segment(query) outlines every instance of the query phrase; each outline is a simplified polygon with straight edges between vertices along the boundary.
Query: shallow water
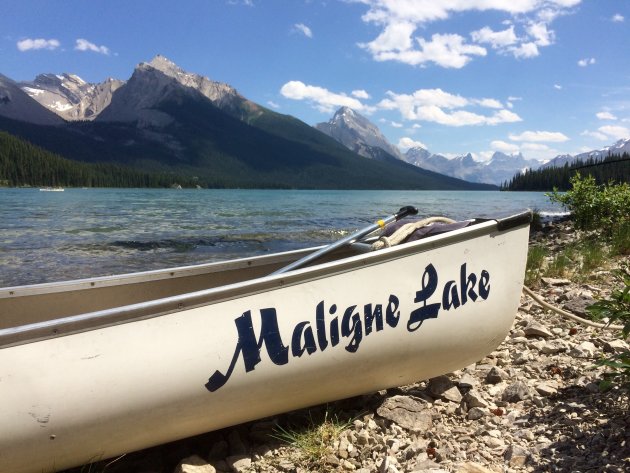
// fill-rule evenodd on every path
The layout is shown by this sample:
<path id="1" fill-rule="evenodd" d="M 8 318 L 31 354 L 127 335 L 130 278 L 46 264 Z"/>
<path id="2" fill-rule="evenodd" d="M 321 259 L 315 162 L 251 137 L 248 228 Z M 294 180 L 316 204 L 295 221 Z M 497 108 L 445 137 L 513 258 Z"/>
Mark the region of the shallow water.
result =
<path id="1" fill-rule="evenodd" d="M 82 189 L 67 189 L 63 192 L 41 192 L 37 189 L 0 189 L 0 287 L 82 278 L 223 260 L 328 243 L 395 212 L 402 206 L 413 205 L 419 209 L 419 216 L 442 215 L 458 219 L 512 214 L 528 208 L 540 210 L 544 216 L 563 212 L 542 193 L 527 192 L 522 193 L 459 191 L 342 191 L 258 190 Z"/>

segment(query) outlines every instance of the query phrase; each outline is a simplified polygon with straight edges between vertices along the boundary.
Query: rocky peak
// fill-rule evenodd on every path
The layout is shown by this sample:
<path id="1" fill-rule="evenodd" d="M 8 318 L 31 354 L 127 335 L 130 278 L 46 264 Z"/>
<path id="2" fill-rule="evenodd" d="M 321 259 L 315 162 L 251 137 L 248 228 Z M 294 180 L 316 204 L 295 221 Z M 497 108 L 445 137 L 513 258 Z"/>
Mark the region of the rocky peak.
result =
<path id="1" fill-rule="evenodd" d="M 330 123 L 344 123 L 350 120 L 356 120 L 357 117 L 352 109 L 346 106 L 343 106 L 336 111 L 334 115 L 330 121 Z"/>
<path id="2" fill-rule="evenodd" d="M 474 165 L 476 162 L 472 156 L 471 153 L 466 153 L 468 154 L 459 157 L 459 158 L 463 164 L 468 165 Z"/>
<path id="3" fill-rule="evenodd" d="M 397 158 L 401 159 L 401 155 L 399 151 L 395 146 L 391 145 L 378 128 L 365 117 L 348 107 L 345 106 L 338 109 L 333 116 L 328 122 L 315 125 L 317 129 L 330 136 L 348 148 L 365 157 L 381 159 L 383 150 L 388 154 Z M 382 151 L 374 150 L 375 147 Z"/>
<path id="4" fill-rule="evenodd" d="M 235 89 L 227 84 L 210 80 L 207 77 L 185 71 L 167 58 L 161 55 L 156 55 L 149 63 L 140 63 L 134 72 L 142 72 L 159 71 L 165 76 L 174 80 L 181 85 L 196 90 L 208 98 L 221 108 L 221 107 L 234 98 L 242 98 Z"/>
<path id="5" fill-rule="evenodd" d="M 10 79 L 0 74 L 0 116 L 4 116 L 11 119 L 42 125 L 60 125 L 64 123 L 63 119 L 50 111 L 40 106 L 31 96 L 21 89 L 17 83 Z"/>
<path id="6" fill-rule="evenodd" d="M 405 154 L 405 160 L 410 163 L 418 165 L 421 161 L 425 160 L 431 156 L 430 151 L 423 147 L 417 146 L 418 147 L 413 147 L 408 150 Z"/>
<path id="7" fill-rule="evenodd" d="M 246 119 L 255 114 L 262 113 L 260 107 L 244 98 L 232 87 L 227 84 L 216 82 L 198 74 L 187 72 L 165 57 L 157 54 L 150 62 L 138 64 L 129 80 L 114 98 L 111 104 L 98 119 L 105 121 L 137 121 L 143 125 L 156 126 L 160 127 L 170 123 L 171 119 L 166 113 L 160 110 L 160 103 L 169 98 L 187 96 L 195 99 L 209 99 L 215 106 L 239 119 Z"/>
<path id="8" fill-rule="evenodd" d="M 167 74 L 172 76 L 178 73 L 183 74 L 184 72 L 181 68 L 167 58 L 163 56 L 158 54 L 150 61 L 146 65 L 150 66 Z"/>
<path id="9" fill-rule="evenodd" d="M 48 73 L 38 75 L 33 81 L 20 83 L 21 89 L 46 108 L 67 120 L 92 120 L 110 103 L 113 92 L 125 82 L 109 79 L 100 84 L 88 83 L 75 74 L 54 74 Z"/>

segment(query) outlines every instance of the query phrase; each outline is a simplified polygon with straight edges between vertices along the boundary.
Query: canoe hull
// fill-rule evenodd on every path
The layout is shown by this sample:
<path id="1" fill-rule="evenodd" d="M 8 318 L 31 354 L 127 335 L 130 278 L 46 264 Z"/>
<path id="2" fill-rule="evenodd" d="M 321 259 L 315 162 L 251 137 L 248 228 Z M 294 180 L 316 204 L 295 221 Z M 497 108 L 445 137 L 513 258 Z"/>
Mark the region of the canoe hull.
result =
<path id="1" fill-rule="evenodd" d="M 505 337 L 514 320 L 524 276 L 528 233 L 526 225 L 501 232 L 490 225 L 456 242 L 444 236 L 387 250 L 378 258 L 357 256 L 341 265 L 331 262 L 318 271 L 307 269 L 253 283 L 248 294 L 146 318 L 0 349 L 0 472 L 25 473 L 70 467 L 282 412 L 418 381 L 459 369 L 488 355 Z"/>

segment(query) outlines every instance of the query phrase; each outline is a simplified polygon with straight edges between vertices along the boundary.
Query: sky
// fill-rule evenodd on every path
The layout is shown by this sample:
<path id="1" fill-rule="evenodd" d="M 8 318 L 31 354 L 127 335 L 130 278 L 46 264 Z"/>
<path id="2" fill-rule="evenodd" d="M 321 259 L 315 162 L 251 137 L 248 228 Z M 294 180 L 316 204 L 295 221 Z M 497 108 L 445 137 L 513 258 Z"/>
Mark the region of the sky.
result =
<path id="1" fill-rule="evenodd" d="M 329 120 L 340 106 L 349 106 L 377 125 L 389 141 L 404 151 L 416 145 L 449 157 L 471 153 L 476 160 L 487 161 L 496 150 L 540 160 L 602 148 L 630 135 L 630 0 L 114 0 L 0 0 L 0 73 L 16 81 L 31 81 L 40 73 L 73 73 L 94 84 L 110 77 L 127 80 L 136 66 L 160 53 L 184 69 L 231 85 L 247 98 L 280 113 L 292 115 L 311 125 Z"/>

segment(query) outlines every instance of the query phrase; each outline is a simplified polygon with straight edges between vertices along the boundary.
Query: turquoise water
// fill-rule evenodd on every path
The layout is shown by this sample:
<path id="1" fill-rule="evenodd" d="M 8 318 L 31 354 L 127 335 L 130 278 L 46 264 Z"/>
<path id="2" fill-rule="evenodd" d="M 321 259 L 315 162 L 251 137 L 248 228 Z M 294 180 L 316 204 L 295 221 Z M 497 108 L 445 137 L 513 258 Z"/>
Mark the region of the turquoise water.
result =
<path id="1" fill-rule="evenodd" d="M 563 211 L 542 193 L 524 193 L 453 191 L 314 191 L 292 190 L 175 190 L 153 189 L 67 189 L 63 192 L 41 192 L 37 189 L 0 189 L 0 287 L 80 278 L 223 260 L 328 243 L 391 213 L 406 205 L 417 206 L 421 216 L 442 215 L 457 219 L 503 215 L 531 208 L 551 215 Z"/>

